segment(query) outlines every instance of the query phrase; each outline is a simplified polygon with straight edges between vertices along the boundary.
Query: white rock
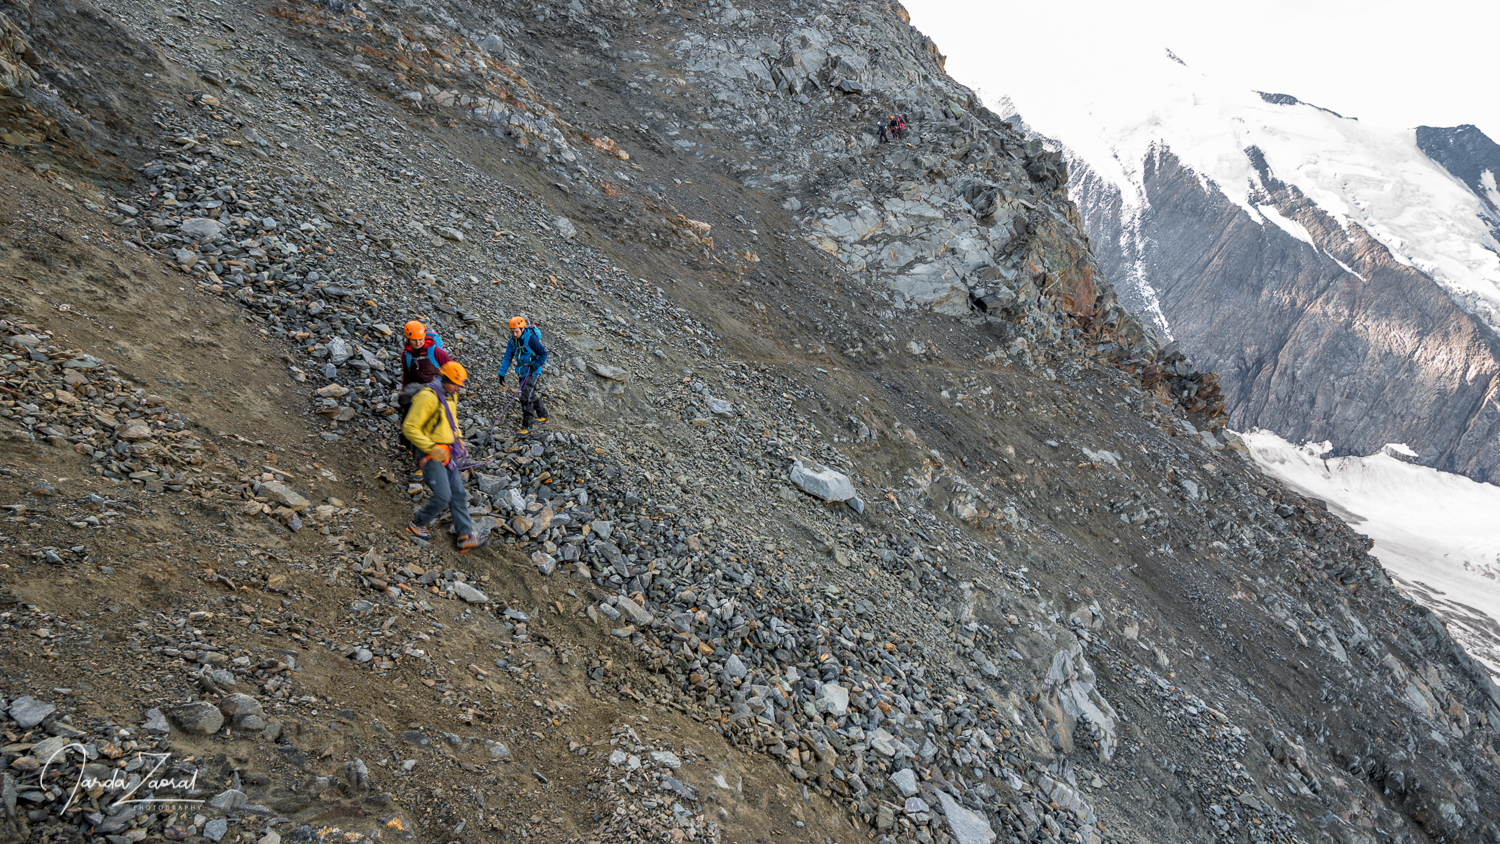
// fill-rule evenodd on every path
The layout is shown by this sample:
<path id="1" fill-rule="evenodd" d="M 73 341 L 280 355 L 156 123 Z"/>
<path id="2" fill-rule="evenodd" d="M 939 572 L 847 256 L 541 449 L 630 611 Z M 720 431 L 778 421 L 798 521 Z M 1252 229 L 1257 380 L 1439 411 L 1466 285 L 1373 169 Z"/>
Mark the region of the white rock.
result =
<path id="1" fill-rule="evenodd" d="M 670 751 L 654 751 L 649 754 L 649 758 L 655 763 L 675 770 L 681 767 L 681 759 L 674 753 Z"/>
<path id="2" fill-rule="evenodd" d="M 996 838 L 996 834 L 985 817 L 962 806 L 945 791 L 938 791 L 938 796 L 951 831 L 957 844 L 992 844 Z"/>
<path id="3" fill-rule="evenodd" d="M 842 717 L 847 714 L 849 701 L 849 689 L 835 683 L 825 683 L 820 686 L 816 704 L 818 711 L 827 713 L 837 717 Z"/>
<path id="4" fill-rule="evenodd" d="M 512 488 L 505 493 L 502 499 L 505 504 L 513 512 L 517 514 L 524 514 L 526 504 L 518 489 Z"/>
<path id="5" fill-rule="evenodd" d="M 349 360 L 352 355 L 352 350 L 342 338 L 334 337 L 328 342 L 327 347 L 329 354 L 329 361 L 336 366 L 341 365 Z"/>
<path id="6" fill-rule="evenodd" d="M 912 769 L 906 768 L 891 775 L 891 783 L 896 786 L 903 797 L 911 797 L 917 794 L 918 790 L 916 775 Z"/>
<path id="7" fill-rule="evenodd" d="M 827 501 L 844 501 L 855 497 L 856 493 L 852 482 L 848 476 L 810 460 L 799 457 L 795 459 L 790 474 L 791 481 L 805 492 Z"/>

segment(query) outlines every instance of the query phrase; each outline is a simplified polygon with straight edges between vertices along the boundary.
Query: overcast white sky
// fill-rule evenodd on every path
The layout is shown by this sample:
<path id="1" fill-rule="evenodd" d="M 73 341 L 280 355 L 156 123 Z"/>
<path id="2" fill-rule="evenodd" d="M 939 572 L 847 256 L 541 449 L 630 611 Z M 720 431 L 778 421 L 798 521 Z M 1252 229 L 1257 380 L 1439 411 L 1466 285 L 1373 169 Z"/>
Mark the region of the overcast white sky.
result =
<path id="1" fill-rule="evenodd" d="M 1300 99 L 1367 122 L 1395 126 L 1475 124 L 1500 142 L 1500 97 L 1496 96 L 1495 34 L 1500 31 L 1500 3 L 1489 0 L 1266 0 L 1253 4 L 1173 0 L 1075 0 L 1067 3 L 1001 2 L 994 0 L 903 0 L 915 26 L 934 39 L 948 58 L 947 69 L 958 81 L 979 90 L 989 105 L 1009 95 L 1025 117 L 1028 103 L 1057 92 L 1060 85 L 1086 84 L 1089 75 L 1107 72 L 1120 51 L 1158 55 L 1169 48 L 1191 67 L 1222 81 L 1261 91 L 1291 94 Z"/>

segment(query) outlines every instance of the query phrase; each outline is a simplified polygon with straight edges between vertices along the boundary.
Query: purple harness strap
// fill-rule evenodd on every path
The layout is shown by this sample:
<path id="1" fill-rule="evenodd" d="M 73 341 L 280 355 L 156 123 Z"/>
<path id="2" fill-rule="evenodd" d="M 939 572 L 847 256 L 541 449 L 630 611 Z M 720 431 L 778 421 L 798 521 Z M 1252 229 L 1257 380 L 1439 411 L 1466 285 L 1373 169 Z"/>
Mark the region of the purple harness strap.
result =
<path id="1" fill-rule="evenodd" d="M 454 442 L 449 446 L 451 457 L 448 467 L 450 473 L 455 474 L 469 467 L 463 463 L 468 454 L 462 442 L 458 427 L 451 408 L 447 401 L 446 392 L 442 389 L 440 381 L 435 381 L 428 385 L 436 394 L 443 409 L 451 430 L 454 435 Z"/>

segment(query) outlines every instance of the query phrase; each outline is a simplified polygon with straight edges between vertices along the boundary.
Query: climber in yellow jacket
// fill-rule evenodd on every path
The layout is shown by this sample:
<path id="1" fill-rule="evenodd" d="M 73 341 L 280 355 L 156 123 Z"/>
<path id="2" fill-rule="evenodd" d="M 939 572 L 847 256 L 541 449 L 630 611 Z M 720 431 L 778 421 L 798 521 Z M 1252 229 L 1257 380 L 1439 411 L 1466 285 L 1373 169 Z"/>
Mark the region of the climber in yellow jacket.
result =
<path id="1" fill-rule="evenodd" d="M 414 395 L 402 426 L 403 435 L 422 456 L 419 461 L 424 481 L 431 492 L 431 498 L 415 515 L 407 527 L 408 532 L 423 540 L 432 539 L 427 527 L 446 509 L 450 509 L 460 552 L 466 552 L 487 544 L 473 536 L 473 525 L 467 509 L 467 493 L 463 484 L 461 464 L 465 456 L 461 431 L 457 422 L 457 399 L 467 379 L 467 373 L 459 363 L 450 361 L 441 367 L 441 394 L 430 386 Z"/>

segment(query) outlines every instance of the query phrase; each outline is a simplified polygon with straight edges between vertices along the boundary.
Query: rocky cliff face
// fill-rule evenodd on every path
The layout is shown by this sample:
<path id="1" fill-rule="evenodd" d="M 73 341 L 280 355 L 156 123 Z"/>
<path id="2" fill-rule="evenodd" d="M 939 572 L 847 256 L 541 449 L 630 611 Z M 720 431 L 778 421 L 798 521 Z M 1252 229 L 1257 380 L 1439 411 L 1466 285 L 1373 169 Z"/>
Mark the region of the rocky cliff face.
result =
<path id="1" fill-rule="evenodd" d="M 1259 162 L 1262 188 L 1251 200 L 1290 223 L 1294 228 L 1256 219 L 1182 164 L 1169 149 L 1159 149 L 1145 162 L 1142 199 L 1148 210 L 1124 214 L 1119 190 L 1076 162 L 1073 190 L 1106 275 L 1119 281 L 1127 307 L 1164 327 L 1193 359 L 1216 371 L 1223 381 L 1232 427 L 1264 427 L 1294 441 L 1331 441 L 1338 453 L 1372 454 L 1388 442 L 1407 442 L 1426 464 L 1491 482 L 1500 481 L 1500 410 L 1494 399 L 1500 386 L 1500 340 L 1419 269 L 1395 257 L 1356 226 L 1341 224 Z"/>
<path id="2" fill-rule="evenodd" d="M 893 6 L 819 3 L 239 2 L 188 8 L 124 0 L 107 9 L 0 7 L 32 50 L 6 48 L 26 102 L 8 115 L 0 183 L 0 437 L 0 654 L 0 838 L 443 842 L 472 837 L 554 841 L 1173 842 L 1500 841 L 1500 692 L 1436 619 L 1395 591 L 1363 541 L 1323 508 L 1262 476 L 1224 428 L 1217 378 L 1161 348 L 1120 303 L 1088 242 L 1059 157 L 1024 139 L 943 74 L 940 52 Z M 410 462 L 395 440 L 397 326 L 415 315 L 435 327 L 472 375 L 458 415 L 472 451 L 469 509 L 490 547 L 459 556 L 439 526 L 431 543 L 411 540 Z M 547 427 L 521 435 L 495 371 L 515 312 L 538 323 L 550 348 Z M 168 754 L 172 783 L 150 782 L 136 795 L 198 804 L 125 804 L 108 783 L 140 773 L 149 753 Z M 896 111 L 911 119 L 910 136 L 880 145 L 870 124 Z M 70 118 L 96 127 L 86 149 L 44 131 Z M 93 75 L 67 86 L 69 57 L 94 54 Z"/>
<path id="3" fill-rule="evenodd" d="M 1462 125 L 1457 127 L 1433 127 L 1421 126 L 1416 129 L 1416 141 L 1422 152 L 1466 185 L 1484 204 L 1492 229 L 1500 234 L 1500 187 L 1496 187 L 1500 172 L 1500 146 L 1473 125 Z"/>

